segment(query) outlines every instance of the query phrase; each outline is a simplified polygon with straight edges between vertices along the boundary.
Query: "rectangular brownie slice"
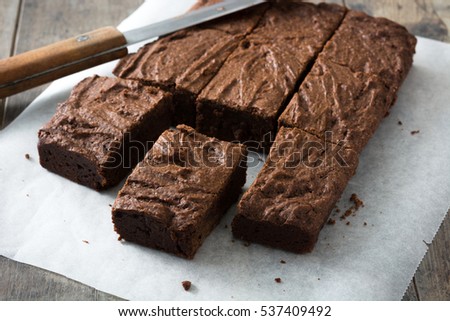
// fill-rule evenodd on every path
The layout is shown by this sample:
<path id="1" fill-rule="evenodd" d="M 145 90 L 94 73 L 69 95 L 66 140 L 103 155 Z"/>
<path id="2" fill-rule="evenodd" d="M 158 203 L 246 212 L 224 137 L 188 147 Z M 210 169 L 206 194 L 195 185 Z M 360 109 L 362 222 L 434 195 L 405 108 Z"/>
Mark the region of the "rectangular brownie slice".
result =
<path id="1" fill-rule="evenodd" d="M 327 44 L 304 81 L 279 120 L 280 126 L 297 127 L 323 138 L 328 135 L 327 139 L 334 142 L 345 141 L 348 147 L 361 152 L 390 108 L 395 102 L 398 90 L 411 67 L 416 40 L 404 27 L 383 18 L 373 18 L 359 12 L 348 12 L 341 26 L 333 37 Z"/>
<path id="2" fill-rule="evenodd" d="M 273 4 L 264 15 L 257 27 L 229 57 L 217 74 L 202 91 L 198 98 L 196 127 L 200 132 L 230 141 L 236 140 L 250 144 L 263 142 L 262 149 L 270 144 L 276 130 L 278 117 L 298 87 L 299 83 L 327 41 L 338 27 L 345 13 L 345 9 L 341 6 L 324 4 L 316 5 L 305 3 L 287 3 Z"/>
<path id="3" fill-rule="evenodd" d="M 266 163 L 254 182 L 238 204 L 238 212 L 232 223 L 232 230 L 235 237 L 248 241 L 262 244 L 298 253 L 303 253 L 312 251 L 322 228 L 357 167 L 358 159 L 358 154 L 354 151 L 335 144 L 328 143 L 299 129 L 282 127 L 278 133 Z"/>
<path id="4" fill-rule="evenodd" d="M 226 59 L 238 45 L 240 40 L 255 27 L 268 5 L 263 4 L 250 10 L 232 15 L 200 26 L 179 31 L 148 44 L 141 48 L 137 53 L 128 55 L 120 61 L 113 72 L 118 77 L 138 80 L 147 85 L 160 87 L 173 93 L 175 109 L 174 120 L 175 124 L 183 123 L 188 125 L 195 126 L 195 99 L 198 94 L 216 73 Z"/>
<path id="5" fill-rule="evenodd" d="M 57 107 L 55 114 L 51 119 L 38 133 L 39 139 L 38 148 L 41 165 L 46 169 L 78 183 L 97 190 L 101 190 L 119 183 L 144 156 L 147 150 L 163 131 L 169 127 L 172 114 L 172 102 L 171 95 L 156 88 L 143 86 L 137 81 L 94 76 L 81 81 L 73 90 L 69 98 Z"/>
<path id="6" fill-rule="evenodd" d="M 243 145 L 224 142 L 198 133 L 188 126 L 180 125 L 175 129 L 171 129 L 164 132 L 146 156 L 129 177 L 113 205 L 112 216 L 116 232 L 125 240 L 178 255 L 179 256 L 191 259 L 204 240 L 218 223 L 230 205 L 236 201 L 245 182 L 246 174 L 246 150 Z"/>

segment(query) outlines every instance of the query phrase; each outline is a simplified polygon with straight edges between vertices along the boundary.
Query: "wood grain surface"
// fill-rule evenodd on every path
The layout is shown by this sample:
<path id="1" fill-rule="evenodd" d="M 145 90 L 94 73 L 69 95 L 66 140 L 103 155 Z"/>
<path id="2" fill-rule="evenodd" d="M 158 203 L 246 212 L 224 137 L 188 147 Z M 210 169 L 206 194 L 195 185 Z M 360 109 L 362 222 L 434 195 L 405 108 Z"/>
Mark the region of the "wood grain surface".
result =
<path id="1" fill-rule="evenodd" d="M 50 0 L 0 0 L 7 6 L 15 5 L 19 7 L 16 22 L 12 22 L 13 27 L 17 23 L 15 35 L 13 35 L 15 44 L 11 50 L 13 54 L 21 53 L 50 44 L 109 25 L 115 26 L 134 11 L 142 4 L 144 0 L 130 0 L 126 1 L 116 0 L 98 0 L 94 1 L 78 0 L 62 0 L 57 2 Z M 44 85 L 35 89 L 7 98 L 5 105 L 3 127 L 8 124 L 24 110 L 48 85 Z M 0 20 L 9 19 L 5 11 L 0 11 Z M 0 29 L 2 34 L 5 29 Z"/>
<path id="2" fill-rule="evenodd" d="M 144 0 L 98 0 L 94 1 L 78 0 L 62 0 L 57 2 L 50 0 L 0 0 L 0 58 L 19 53 L 48 44 L 107 25 L 116 25 L 138 7 Z M 116 300 L 120 299 L 52 272 L 10 260 L 0 256 L 0 300 Z M 375 1 L 365 0 L 335 0 L 327 2 L 342 3 L 353 9 L 361 10 L 376 16 L 383 16 L 403 24 L 414 34 L 450 43 L 449 30 L 450 24 L 450 2 L 446 0 L 379 0 Z M 450 216 L 448 214 L 428 250 L 402 300 L 450 300 Z M 2 118 L 5 124 L 9 123 L 47 86 L 43 86 L 12 97 L 0 103 L 0 128 Z"/>
<path id="3" fill-rule="evenodd" d="M 18 24 L 20 8 L 20 0 L 13 0 L 11 1 L 0 1 L 0 44 L 2 44 L 0 47 L 0 59 L 7 57 L 13 54 L 14 50 L 14 45 L 16 33 L 16 28 Z M 2 128 L 4 116 L 4 112 L 7 99 L 0 99 L 0 129 Z"/>
<path id="4" fill-rule="evenodd" d="M 0 98 L 7 97 L 55 80 L 98 65 L 124 57 L 128 52 L 126 46 L 127 42 L 123 34 L 114 27 L 108 26 L 91 31 L 39 48 L 38 48 L 0 60 L 0 86 L 5 86 L 0 89 Z"/>

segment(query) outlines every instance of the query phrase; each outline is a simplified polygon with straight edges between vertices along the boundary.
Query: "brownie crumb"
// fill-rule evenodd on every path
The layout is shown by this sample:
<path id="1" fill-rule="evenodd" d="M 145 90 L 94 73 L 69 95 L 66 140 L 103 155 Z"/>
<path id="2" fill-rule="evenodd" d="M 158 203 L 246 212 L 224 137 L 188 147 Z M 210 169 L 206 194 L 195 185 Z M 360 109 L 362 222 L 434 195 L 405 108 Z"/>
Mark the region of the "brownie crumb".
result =
<path id="1" fill-rule="evenodd" d="M 230 241 L 233 243 L 235 243 L 235 240 L 233 239 Z"/>
<path id="2" fill-rule="evenodd" d="M 363 225 L 366 226 L 367 226 L 367 222 L 364 222 Z"/>
<path id="3" fill-rule="evenodd" d="M 228 225 L 226 223 L 224 227 L 226 230 L 228 227 Z"/>
<path id="4" fill-rule="evenodd" d="M 335 225 L 336 224 L 336 220 L 335 220 L 331 218 L 330 217 L 327 223 L 329 225 Z"/>
<path id="5" fill-rule="evenodd" d="M 336 208 L 336 213 L 340 213 L 340 209 L 338 208 Z"/>
<path id="6" fill-rule="evenodd" d="M 109 207 L 112 207 L 112 204 L 108 204 Z"/>
<path id="7" fill-rule="evenodd" d="M 25 154 L 25 158 L 28 160 L 30 160 L 30 158 L 31 158 L 29 154 L 27 154 L 29 153 Z"/>
<path id="8" fill-rule="evenodd" d="M 398 124 L 400 126 L 404 125 L 403 124 L 399 119 Z"/>
<path id="9" fill-rule="evenodd" d="M 187 281 L 182 281 L 182 285 L 185 291 L 189 291 L 191 287 L 192 282 L 191 284 L 191 282 L 186 280 Z"/>
<path id="10" fill-rule="evenodd" d="M 277 277 L 279 278 L 275 278 L 275 282 L 277 283 L 281 283 L 281 278 Z"/>
<path id="11" fill-rule="evenodd" d="M 354 209 L 353 205 L 352 207 L 345 211 L 346 212 L 342 215 L 340 217 L 341 220 L 344 220 L 353 213 Z"/>
<path id="12" fill-rule="evenodd" d="M 248 247 L 252 244 L 249 242 L 245 242 L 244 245 L 246 247 Z"/>
<path id="13" fill-rule="evenodd" d="M 411 135 L 415 135 L 420 133 L 420 130 L 413 130 L 415 131 L 411 131 Z"/>
<path id="14" fill-rule="evenodd" d="M 122 241 L 123 239 L 120 235 L 118 238 L 118 241 Z"/>
<path id="15" fill-rule="evenodd" d="M 85 240 L 83 240 L 81 241 L 87 244 L 90 244 L 89 241 Z"/>
<path id="16" fill-rule="evenodd" d="M 358 194 L 353 193 L 350 198 L 350 202 L 351 201 L 354 203 L 355 207 L 356 211 L 357 210 L 361 207 L 364 207 L 364 203 L 363 202 L 357 195 Z"/>
<path id="17" fill-rule="evenodd" d="M 346 224 L 348 227 L 350 224 L 350 222 L 348 220 Z"/>
<path id="18" fill-rule="evenodd" d="M 350 201 L 353 202 L 353 205 L 348 209 L 346 211 L 340 218 L 342 219 L 340 220 L 344 220 L 351 215 L 355 216 L 356 215 L 356 211 L 361 207 L 364 207 L 364 203 L 363 202 L 357 195 L 358 194 L 353 193 L 350 198 Z"/>
<path id="19" fill-rule="evenodd" d="M 280 260 L 281 265 L 282 264 L 286 264 L 286 261 L 282 260 Z"/>

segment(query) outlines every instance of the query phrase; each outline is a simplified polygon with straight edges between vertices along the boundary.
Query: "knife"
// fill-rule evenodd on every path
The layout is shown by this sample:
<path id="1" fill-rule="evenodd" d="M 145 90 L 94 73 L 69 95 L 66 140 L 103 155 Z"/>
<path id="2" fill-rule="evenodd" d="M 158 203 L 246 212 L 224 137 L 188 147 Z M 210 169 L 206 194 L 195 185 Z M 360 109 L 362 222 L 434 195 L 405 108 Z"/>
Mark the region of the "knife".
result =
<path id="1" fill-rule="evenodd" d="M 269 1 L 267 0 L 231 0 L 206 7 L 166 20 L 123 33 L 113 27 L 105 27 L 62 41 L 8 58 L 0 60 L 0 99 L 7 97 L 79 71 L 126 56 L 128 53 L 127 46 L 156 37 L 166 35 L 181 29 L 189 27 L 227 15 Z"/>

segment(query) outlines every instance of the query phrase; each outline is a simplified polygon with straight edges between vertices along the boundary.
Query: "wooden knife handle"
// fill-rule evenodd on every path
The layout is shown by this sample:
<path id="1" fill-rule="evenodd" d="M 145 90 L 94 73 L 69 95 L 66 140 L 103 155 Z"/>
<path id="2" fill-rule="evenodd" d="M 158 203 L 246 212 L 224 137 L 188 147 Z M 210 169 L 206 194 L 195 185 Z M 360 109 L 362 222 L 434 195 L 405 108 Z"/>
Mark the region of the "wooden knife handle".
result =
<path id="1" fill-rule="evenodd" d="M 113 27 L 106 27 L 93 31 L 34 50 L 23 53 L 6 59 L 0 60 L 0 98 L 6 97 L 88 68 L 123 57 L 127 54 L 126 44 L 126 40 L 122 33 Z"/>

